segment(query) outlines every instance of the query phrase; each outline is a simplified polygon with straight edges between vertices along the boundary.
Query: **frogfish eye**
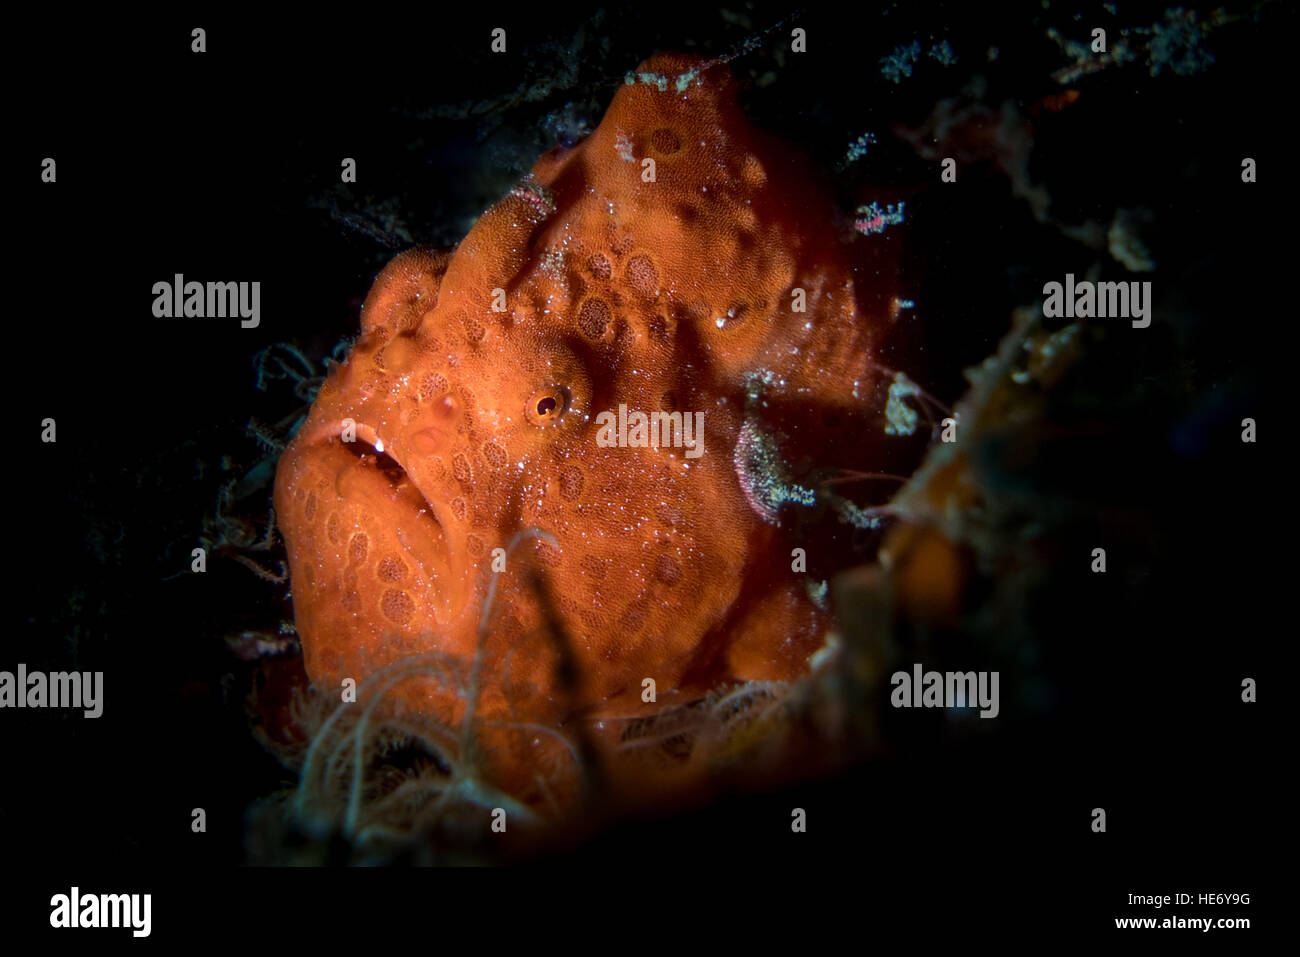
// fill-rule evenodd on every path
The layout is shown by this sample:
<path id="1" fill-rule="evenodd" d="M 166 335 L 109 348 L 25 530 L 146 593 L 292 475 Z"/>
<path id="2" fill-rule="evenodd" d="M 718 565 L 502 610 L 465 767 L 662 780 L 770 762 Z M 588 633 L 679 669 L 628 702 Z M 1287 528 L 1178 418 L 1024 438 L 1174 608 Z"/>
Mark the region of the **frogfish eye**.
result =
<path id="1" fill-rule="evenodd" d="M 568 390 L 561 386 L 549 386 L 538 391 L 531 397 L 525 410 L 526 416 L 531 423 L 540 427 L 548 427 L 554 425 L 561 419 L 569 404 Z"/>

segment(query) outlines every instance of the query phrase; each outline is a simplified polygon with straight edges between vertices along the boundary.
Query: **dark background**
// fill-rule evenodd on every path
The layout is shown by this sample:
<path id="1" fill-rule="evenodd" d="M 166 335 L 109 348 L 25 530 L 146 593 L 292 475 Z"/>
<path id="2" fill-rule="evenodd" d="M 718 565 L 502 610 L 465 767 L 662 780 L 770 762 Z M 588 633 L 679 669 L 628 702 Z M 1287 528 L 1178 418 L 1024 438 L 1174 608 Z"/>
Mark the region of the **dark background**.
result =
<path id="1" fill-rule="evenodd" d="M 11 868 L 32 876 L 7 925 L 44 927 L 49 895 L 71 886 L 153 890 L 155 923 L 291 914 L 295 901 L 345 893 L 357 904 L 453 890 L 460 879 L 245 870 L 244 808 L 293 778 L 252 739 L 241 703 L 249 669 L 226 651 L 222 635 L 287 615 L 283 594 L 232 563 L 210 562 L 207 576 L 181 576 L 221 483 L 220 457 L 250 466 L 260 454 L 243 425 L 293 410 L 285 391 L 256 391 L 251 356 L 268 343 L 291 340 L 316 360 L 356 330 L 359 304 L 382 262 L 413 242 L 451 243 L 564 131 L 595 125 L 625 72 L 659 48 L 723 53 L 758 35 L 754 49 L 732 62 L 753 120 L 803 145 L 849 211 L 869 187 L 909 198 L 904 283 L 917 292 L 930 391 L 951 404 L 965 389 L 960 372 L 993 352 L 1015 307 L 1039 301 L 1042 282 L 1084 272 L 1096 256 L 1034 218 L 987 165 L 939 191 L 934 170 L 890 131 L 917 124 L 979 72 L 988 105 L 1013 100 L 1021 113 L 1063 89 L 1050 75 L 1067 63 L 1046 27 L 1086 40 L 1090 27 L 1161 22 L 1165 8 L 1039 5 L 920 4 L 836 10 L 658 5 L 397 11 L 285 21 L 194 14 L 131 23 L 32 17 L 10 39 L 28 65 L 13 78 L 6 169 L 19 200 L 9 239 L 11 420 L 5 668 L 104 670 L 107 704 L 96 722 L 54 710 L 1 713 L 0 843 Z M 1297 24 L 1293 6 L 1228 4 L 1241 17 L 1204 38 L 1216 62 L 1191 76 L 1131 63 L 1078 81 L 1079 103 L 1039 120 L 1031 174 L 1051 192 L 1053 213 L 1072 223 L 1122 207 L 1150 208 L 1156 314 L 1151 328 L 1109 338 L 1072 413 L 1104 426 L 1053 449 L 1033 475 L 1037 495 L 1128 529 L 1132 550 L 1110 550 L 1111 574 L 1059 573 L 1023 598 L 1047 705 L 977 740 L 895 728 L 889 756 L 782 793 L 735 798 L 695 814 L 628 823 L 538 869 L 471 881 L 472 894 L 535 894 L 552 866 L 581 876 L 617 872 L 632 886 L 707 883 L 711 892 L 848 894 L 854 905 L 818 917 L 869 932 L 904 909 L 983 908 L 985 923 L 1051 915 L 1095 928 L 1128 913 L 1127 893 L 1252 892 L 1257 903 L 1213 916 L 1260 913 L 1275 850 L 1283 680 L 1275 655 L 1288 634 L 1292 494 L 1280 461 L 1288 407 L 1278 400 L 1290 348 L 1292 217 L 1282 139 L 1294 111 L 1287 65 Z M 151 285 L 178 272 L 197 279 L 261 280 L 263 324 L 153 318 Z M 949 40 L 959 61 L 947 69 L 924 56 L 901 85 L 882 78 L 878 60 L 912 40 Z M 833 170 L 848 143 L 870 129 L 881 144 L 847 171 Z M 794 24 L 808 29 L 809 53 L 776 58 Z M 341 157 L 358 159 L 360 184 L 337 184 Z M 789 834 L 789 807 L 808 808 L 809 834 Z M 492 27 L 508 29 L 508 54 L 487 54 Z M 1240 704 L 1240 680 L 1258 679 L 1261 704 Z M 1237 440 L 1244 415 L 1259 421 L 1258 445 Z M 1260 183 L 1240 183 L 1241 157 L 1257 158 Z M 58 185 L 39 183 L 39 161 L 58 159 Z M 192 26 L 208 29 L 208 53 L 189 53 Z M 1076 522 L 1060 541 L 1094 543 L 1096 534 Z M 44 417 L 58 420 L 57 445 L 36 440 Z M 190 809 L 207 808 L 208 833 L 190 833 Z M 1107 808 L 1108 833 L 1090 833 L 1089 811 Z M 537 83 L 549 93 L 511 104 L 511 92 Z"/>

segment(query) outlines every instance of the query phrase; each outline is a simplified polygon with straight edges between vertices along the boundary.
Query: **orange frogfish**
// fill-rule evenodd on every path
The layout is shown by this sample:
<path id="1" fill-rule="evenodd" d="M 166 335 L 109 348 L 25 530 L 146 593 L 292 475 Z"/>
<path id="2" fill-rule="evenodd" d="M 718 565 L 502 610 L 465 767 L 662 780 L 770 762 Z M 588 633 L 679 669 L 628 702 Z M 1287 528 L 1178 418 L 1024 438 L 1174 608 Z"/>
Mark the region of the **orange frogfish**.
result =
<path id="1" fill-rule="evenodd" d="M 444 663 L 384 687 L 395 706 L 455 725 L 466 714 L 468 677 L 478 653 L 474 710 L 484 730 L 516 723 L 557 728 L 645 711 L 647 700 L 685 702 L 727 682 L 791 680 L 805 673 L 827 630 L 826 580 L 850 561 L 868 519 L 826 477 L 880 466 L 883 403 L 872 342 L 888 320 L 895 290 L 891 235 L 858 238 L 795 149 L 752 127 L 736 105 L 737 84 L 726 65 L 662 53 L 628 74 L 598 128 L 575 147 L 553 149 L 448 252 L 419 248 L 401 254 L 379 274 L 361 312 L 361 334 L 345 363 L 332 368 L 305 423 L 279 462 L 274 505 L 289 553 L 294 608 L 307 674 L 318 687 L 336 689 L 422 654 Z M 501 730 L 487 734 L 487 750 L 526 759 Z"/>

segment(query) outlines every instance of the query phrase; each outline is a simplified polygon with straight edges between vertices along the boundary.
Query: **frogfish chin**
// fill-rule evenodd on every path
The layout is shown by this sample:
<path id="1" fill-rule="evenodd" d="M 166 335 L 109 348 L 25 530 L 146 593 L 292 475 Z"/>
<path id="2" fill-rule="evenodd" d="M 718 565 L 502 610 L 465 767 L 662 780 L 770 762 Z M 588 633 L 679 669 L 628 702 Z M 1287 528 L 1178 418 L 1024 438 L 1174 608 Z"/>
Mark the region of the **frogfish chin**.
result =
<path id="1" fill-rule="evenodd" d="M 570 148 L 554 148 L 448 252 L 419 247 L 399 255 L 379 274 L 362 308 L 361 333 L 345 363 L 332 368 L 306 421 L 278 463 L 274 505 L 288 549 L 295 617 L 311 682 L 332 694 L 349 678 L 385 697 L 387 707 L 457 728 L 472 714 L 484 763 L 502 780 L 530 760 L 539 729 L 604 728 L 609 719 L 690 701 L 728 682 L 787 681 L 805 674 L 830 625 L 824 599 L 828 577 L 852 561 L 859 528 L 829 475 L 879 469 L 884 434 L 872 339 L 887 321 L 895 289 L 889 234 L 857 241 L 797 150 L 751 127 L 736 103 L 736 83 L 726 65 L 662 53 L 629 74 L 595 132 Z"/>

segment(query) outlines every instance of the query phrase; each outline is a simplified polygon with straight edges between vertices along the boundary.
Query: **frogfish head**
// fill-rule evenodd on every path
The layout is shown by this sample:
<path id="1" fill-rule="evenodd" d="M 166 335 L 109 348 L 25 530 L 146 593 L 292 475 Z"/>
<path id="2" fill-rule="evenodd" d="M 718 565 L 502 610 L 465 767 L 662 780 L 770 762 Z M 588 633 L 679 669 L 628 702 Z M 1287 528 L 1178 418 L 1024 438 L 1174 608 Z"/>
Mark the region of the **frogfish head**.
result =
<path id="1" fill-rule="evenodd" d="M 818 466 L 870 468 L 882 433 L 872 391 L 871 333 L 893 293 L 880 242 L 869 260 L 850 258 L 828 199 L 795 150 L 753 129 L 737 107 L 728 68 L 679 55 L 659 55 L 628 76 L 598 128 L 575 146 L 546 153 L 516 189 L 487 211 L 452 252 L 416 248 L 397 257 L 378 276 L 361 312 L 361 334 L 346 362 L 331 369 L 307 420 L 279 462 L 274 503 L 289 551 L 294 607 L 308 674 L 320 686 L 366 677 L 409 656 L 437 652 L 464 675 L 482 642 L 481 710 L 553 723 L 639 704 L 649 678 L 663 701 L 731 680 L 782 680 L 801 675 L 825 634 L 827 618 L 816 587 L 845 555 L 853 529 L 833 515 L 816 480 Z M 426 679 L 392 689 L 403 705 L 455 721 L 465 710 L 464 696 Z"/>

